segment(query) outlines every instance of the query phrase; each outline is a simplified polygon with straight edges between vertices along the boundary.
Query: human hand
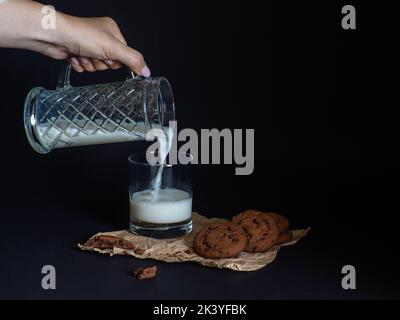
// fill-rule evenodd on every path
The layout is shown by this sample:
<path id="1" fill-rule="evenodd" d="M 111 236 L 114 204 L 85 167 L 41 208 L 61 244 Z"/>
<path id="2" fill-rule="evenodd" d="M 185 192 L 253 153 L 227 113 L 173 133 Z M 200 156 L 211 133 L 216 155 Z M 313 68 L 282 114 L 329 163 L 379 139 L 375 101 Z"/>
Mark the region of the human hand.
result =
<path id="1" fill-rule="evenodd" d="M 80 18 L 68 16 L 64 16 L 59 24 L 63 29 L 57 37 L 55 46 L 47 52 L 55 58 L 69 59 L 74 69 L 79 72 L 88 71 L 104 70 L 109 68 L 114 69 L 120 68 L 122 63 L 127 66 L 136 73 L 149 78 L 150 72 L 141 53 L 127 46 L 126 41 L 121 33 L 117 23 L 112 19 L 107 17 L 99 18 Z"/>
<path id="2" fill-rule="evenodd" d="M 19 48 L 38 52 L 55 59 L 68 59 L 76 72 L 115 69 L 125 65 L 137 74 L 147 77 L 151 75 L 141 53 L 128 46 L 116 22 L 112 19 L 107 17 L 95 18 L 80 18 L 56 12 L 55 28 L 44 29 L 41 23 L 43 17 L 42 10 L 44 6 L 37 2 L 25 0 L 14 0 L 0 2 L 0 47 Z"/>

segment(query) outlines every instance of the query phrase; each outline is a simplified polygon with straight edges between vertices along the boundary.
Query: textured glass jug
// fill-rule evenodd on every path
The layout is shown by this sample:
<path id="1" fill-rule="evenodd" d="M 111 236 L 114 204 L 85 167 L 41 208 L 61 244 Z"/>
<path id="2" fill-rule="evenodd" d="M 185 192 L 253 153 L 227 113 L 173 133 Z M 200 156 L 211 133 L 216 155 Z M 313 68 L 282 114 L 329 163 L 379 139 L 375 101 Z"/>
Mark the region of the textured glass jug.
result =
<path id="1" fill-rule="evenodd" d="M 153 128 L 166 129 L 175 118 L 174 102 L 172 90 L 166 78 L 158 77 L 150 78 L 136 77 L 131 73 L 132 77 L 126 81 L 77 87 L 70 86 L 70 79 L 71 68 L 69 64 L 61 76 L 56 90 L 47 90 L 43 88 L 35 88 L 30 91 L 25 101 L 24 112 L 24 126 L 29 141 L 34 150 L 43 154 L 47 153 L 56 148 L 139 140 L 145 140 L 147 132 Z"/>

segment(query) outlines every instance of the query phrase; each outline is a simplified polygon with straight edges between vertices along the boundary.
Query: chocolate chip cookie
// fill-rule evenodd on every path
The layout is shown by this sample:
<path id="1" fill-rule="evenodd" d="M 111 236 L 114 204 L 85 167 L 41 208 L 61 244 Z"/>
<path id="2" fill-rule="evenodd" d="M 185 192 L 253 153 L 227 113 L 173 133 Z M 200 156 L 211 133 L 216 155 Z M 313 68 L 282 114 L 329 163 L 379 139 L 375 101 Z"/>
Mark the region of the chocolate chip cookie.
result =
<path id="1" fill-rule="evenodd" d="M 248 210 L 237 215 L 232 218 L 232 222 L 238 224 L 244 229 L 247 234 L 248 242 L 246 247 L 244 251 L 253 253 L 260 252 L 264 252 L 273 247 L 279 235 L 278 225 L 277 227 L 276 219 L 271 216 L 259 211 L 253 210 Z"/>
<path id="2" fill-rule="evenodd" d="M 282 233 L 280 233 L 278 238 L 275 243 L 275 245 L 280 245 L 289 241 L 292 240 L 293 236 L 291 230 L 287 230 Z"/>
<path id="3" fill-rule="evenodd" d="M 205 228 L 198 232 L 194 239 L 193 246 L 194 251 L 199 255 L 205 258 L 217 259 L 220 258 L 228 258 L 237 256 L 246 247 L 247 241 L 247 236 L 243 229 L 238 225 L 231 222 L 218 222 L 207 225 Z"/>
<path id="4" fill-rule="evenodd" d="M 289 220 L 285 217 L 276 213 L 272 212 L 266 212 L 265 214 L 270 216 L 274 218 L 278 226 L 279 232 L 282 233 L 288 230 L 289 228 Z"/>

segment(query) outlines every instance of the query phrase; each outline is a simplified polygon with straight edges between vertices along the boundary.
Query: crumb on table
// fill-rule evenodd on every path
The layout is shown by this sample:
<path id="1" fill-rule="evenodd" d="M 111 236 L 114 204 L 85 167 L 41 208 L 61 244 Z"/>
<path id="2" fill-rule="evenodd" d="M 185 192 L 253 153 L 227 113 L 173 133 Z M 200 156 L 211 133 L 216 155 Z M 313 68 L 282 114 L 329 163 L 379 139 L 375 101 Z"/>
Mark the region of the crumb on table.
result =
<path id="1" fill-rule="evenodd" d="M 136 279 L 141 280 L 155 278 L 156 276 L 157 271 L 157 267 L 155 266 L 151 266 L 153 267 L 145 267 L 139 268 L 134 271 L 134 275 Z"/>

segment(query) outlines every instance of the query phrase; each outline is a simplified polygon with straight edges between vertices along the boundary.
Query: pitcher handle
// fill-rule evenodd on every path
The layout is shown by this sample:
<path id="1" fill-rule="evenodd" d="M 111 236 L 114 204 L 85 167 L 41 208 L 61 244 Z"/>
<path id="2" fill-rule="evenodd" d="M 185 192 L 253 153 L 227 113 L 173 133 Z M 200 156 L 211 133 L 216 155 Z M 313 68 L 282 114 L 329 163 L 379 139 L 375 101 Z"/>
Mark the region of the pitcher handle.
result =
<path id="1" fill-rule="evenodd" d="M 70 87 L 71 86 L 70 81 L 71 70 L 72 68 L 70 63 L 67 63 L 66 67 L 64 68 L 62 68 L 62 70 L 58 79 L 57 85 L 57 89 L 61 89 L 66 87 Z M 134 79 L 138 77 L 140 77 L 133 74 L 135 73 L 128 68 L 127 67 L 128 73 L 128 78 L 126 79 Z"/>

